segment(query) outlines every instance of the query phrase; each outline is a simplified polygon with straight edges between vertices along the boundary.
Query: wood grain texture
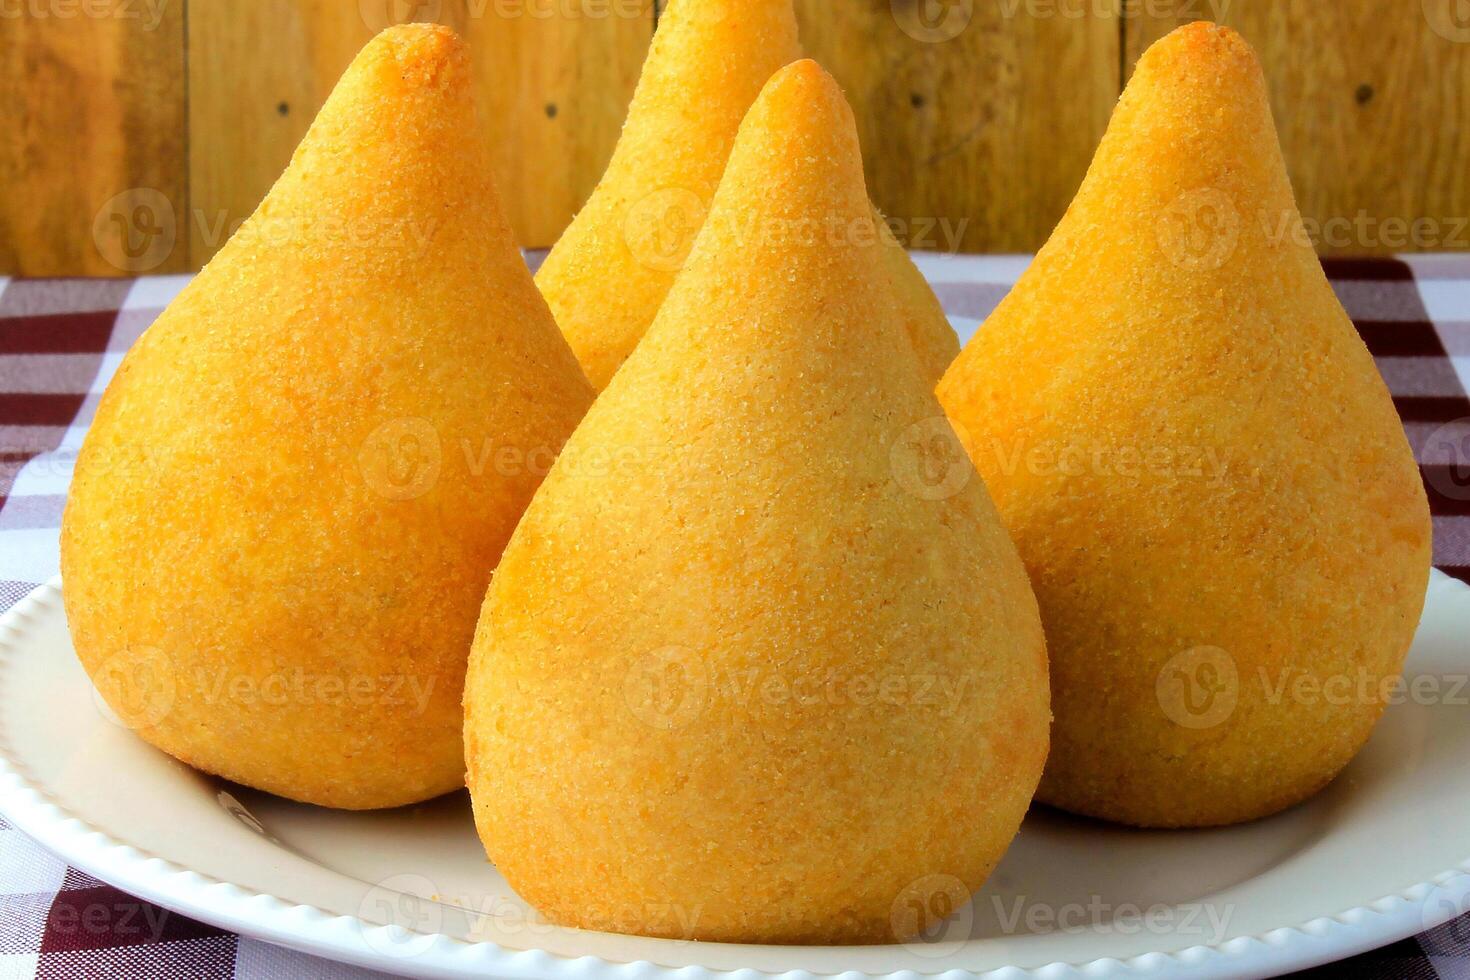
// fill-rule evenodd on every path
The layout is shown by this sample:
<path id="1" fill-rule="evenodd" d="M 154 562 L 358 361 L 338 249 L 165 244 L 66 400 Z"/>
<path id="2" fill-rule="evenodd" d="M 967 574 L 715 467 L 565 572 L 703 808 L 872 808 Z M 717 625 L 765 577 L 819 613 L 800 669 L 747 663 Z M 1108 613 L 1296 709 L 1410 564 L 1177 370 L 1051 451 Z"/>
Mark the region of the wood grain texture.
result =
<path id="1" fill-rule="evenodd" d="M 1095 4 L 1064 4 L 1034 11 L 1023 0 L 843 0 L 797 0 L 803 44 L 841 82 L 857 114 L 871 195 L 915 247 L 945 250 L 951 246 L 944 233 L 960 232 L 958 246 L 967 251 L 1030 251 L 1042 244 L 1080 183 L 1119 92 L 1119 22 L 1114 16 L 1097 16 Z M 941 224 L 925 233 L 924 225 L 936 218 Z"/>
<path id="2" fill-rule="evenodd" d="M 1454 0 L 1355 0 L 1351 3 L 1325 3 L 1314 0 L 1199 0 L 1178 6 L 1190 8 L 1239 30 L 1254 46 L 1263 63 L 1285 155 L 1308 232 L 1324 254 L 1366 254 L 1470 248 L 1470 178 L 1470 23 Z M 1126 60 L 1129 70 L 1148 44 L 1190 17 L 1139 17 L 1127 20 Z"/>
<path id="3" fill-rule="evenodd" d="M 250 0 L 189 0 L 189 99 L 193 261 L 201 265 L 223 242 L 230 228 L 248 216 L 280 171 L 344 67 L 377 29 L 406 20 L 431 20 L 453 27 L 467 39 L 476 60 L 478 98 L 498 186 L 521 244 L 531 247 L 550 245 L 597 182 L 613 147 L 654 28 L 651 0 L 448 0 L 412 3 L 401 0 Z"/>
<path id="4" fill-rule="evenodd" d="M 0 274 L 119 275 L 197 268 L 251 211 L 279 172 L 343 68 L 376 28 L 408 19 L 439 20 L 465 33 L 477 60 L 479 94 L 496 176 L 522 244 L 549 246 L 595 185 L 616 140 L 654 26 L 651 0 L 91 0 L 29 0 L 0 17 Z M 1288 162 L 1307 223 L 1323 252 L 1341 255 L 1470 247 L 1470 21 L 1460 16 L 1462 0 L 993 0 L 797 0 L 804 44 L 841 81 L 857 113 L 872 196 L 918 247 L 1027 252 L 1043 242 L 1080 181 L 1128 70 L 1147 44 L 1186 19 L 1209 15 L 1241 30 L 1263 57 Z"/>
<path id="5" fill-rule="evenodd" d="M 184 14 L 181 2 L 104 0 L 84 8 L 78 4 L 7 5 L 0 30 L 0 272 L 24 275 L 119 275 L 182 270 L 188 266 L 187 250 L 174 246 L 175 217 L 187 206 L 184 130 Z"/>

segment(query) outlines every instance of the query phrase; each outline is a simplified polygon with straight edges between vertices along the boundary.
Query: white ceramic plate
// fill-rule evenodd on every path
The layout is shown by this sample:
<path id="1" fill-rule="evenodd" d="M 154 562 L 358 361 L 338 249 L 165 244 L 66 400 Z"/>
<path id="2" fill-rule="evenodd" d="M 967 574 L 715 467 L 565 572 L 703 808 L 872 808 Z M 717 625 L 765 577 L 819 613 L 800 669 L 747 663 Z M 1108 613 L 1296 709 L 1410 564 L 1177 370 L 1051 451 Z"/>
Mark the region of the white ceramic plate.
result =
<path id="1" fill-rule="evenodd" d="M 392 812 L 355 815 L 293 804 L 200 775 L 134 738 L 101 704 L 75 658 L 66 630 L 57 581 L 39 589 L 0 619 L 0 807 L 10 821 L 75 866 L 132 893 L 211 924 L 331 958 L 414 976 L 660 980 L 706 980 L 711 972 L 743 970 L 746 980 L 769 974 L 846 974 L 846 980 L 910 971 L 958 979 L 993 972 L 1006 978 L 1120 975 L 1231 977 L 1268 975 L 1342 958 L 1430 928 L 1470 907 L 1470 651 L 1470 589 L 1436 573 L 1406 673 L 1420 680 L 1409 698 L 1389 709 L 1368 747 L 1340 778 L 1316 799 L 1275 818 L 1229 829 L 1188 832 L 1134 832 L 1037 809 L 989 884 L 930 941 L 880 947 L 761 947 L 645 939 L 550 927 L 520 901 L 482 855 L 463 794 Z"/>

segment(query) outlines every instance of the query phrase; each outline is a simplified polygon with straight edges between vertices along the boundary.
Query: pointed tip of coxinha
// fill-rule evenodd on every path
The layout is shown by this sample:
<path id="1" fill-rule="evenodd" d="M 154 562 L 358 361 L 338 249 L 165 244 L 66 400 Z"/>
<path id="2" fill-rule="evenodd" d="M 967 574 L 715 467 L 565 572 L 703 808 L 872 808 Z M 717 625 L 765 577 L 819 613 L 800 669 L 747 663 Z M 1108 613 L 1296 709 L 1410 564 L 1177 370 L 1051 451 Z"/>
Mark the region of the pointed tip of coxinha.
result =
<path id="1" fill-rule="evenodd" d="M 1169 190 L 1168 177 L 1180 178 L 1185 185 L 1230 180 L 1236 170 L 1234 185 L 1259 193 L 1262 179 L 1269 175 L 1289 193 L 1263 71 L 1253 50 L 1243 37 L 1230 28 L 1200 21 L 1177 29 L 1151 45 L 1139 60 L 1109 126 L 1113 144 L 1147 155 L 1143 161 L 1154 168 L 1152 184 L 1161 191 Z M 1099 162 L 1110 160 L 1112 154 L 1100 146 Z"/>
<path id="2" fill-rule="evenodd" d="M 481 144 L 468 47 L 451 29 L 439 25 L 409 24 L 388 28 L 369 41 L 347 67 L 297 148 L 291 162 L 238 235 L 230 240 L 215 261 L 236 249 L 265 243 L 271 255 L 283 256 L 293 249 L 341 258 L 344 247 L 355 256 L 363 243 L 378 244 L 384 253 L 415 251 L 427 262 L 430 240 L 474 225 L 490 240 L 475 247 L 472 256 L 501 255 L 515 244 Z M 411 262 L 381 271 L 412 273 Z M 448 243 L 433 241 L 442 250 Z"/>
<path id="3" fill-rule="evenodd" d="M 1133 284 L 1133 292 L 1148 292 L 1159 305 L 1182 309 L 1224 309 L 1243 293 L 1286 276 L 1324 308 L 1337 307 L 1312 245 L 1306 236 L 1282 155 L 1261 67 L 1251 47 L 1237 32 L 1216 24 L 1196 22 L 1174 30 L 1146 50 L 1118 103 L 1087 174 L 1066 213 L 1021 280 L 993 315 L 999 321 L 1037 316 L 1092 319 L 1099 295 L 1074 288 L 1069 295 L 1043 286 L 1062 277 Z M 937 389 L 946 403 L 973 399 L 979 375 L 969 365 L 997 339 L 980 332 L 952 364 Z"/>
<path id="4" fill-rule="evenodd" d="M 467 46 L 451 28 L 437 24 L 409 23 L 387 28 L 364 46 L 355 60 L 360 66 L 379 65 L 392 69 L 388 79 L 395 75 L 405 88 L 450 87 L 469 83 L 469 67 Z"/>
<path id="5" fill-rule="evenodd" d="M 848 194 L 847 208 L 854 206 L 859 194 L 866 212 L 861 215 L 849 211 L 828 229 L 828 245 L 841 244 L 847 236 L 865 238 L 875 235 L 881 247 L 879 254 L 895 305 L 895 312 L 908 339 L 922 377 L 931 383 L 939 379 L 959 352 L 958 339 L 932 290 L 868 197 L 853 112 L 836 80 L 814 60 L 804 58 L 782 69 L 769 81 L 745 125 L 775 134 L 771 143 L 784 145 L 789 157 L 770 160 L 775 167 L 794 169 L 807 162 L 807 155 L 825 159 L 826 169 L 805 168 L 817 181 L 830 180 L 829 194 Z M 752 183 L 762 181 L 760 174 L 751 174 Z"/>
<path id="6" fill-rule="evenodd" d="M 673 0 L 661 16 L 614 154 L 596 189 L 552 249 L 536 277 L 558 323 L 594 386 L 601 390 L 640 340 L 682 265 L 721 176 L 741 120 L 771 74 L 801 55 L 792 0 Z"/>
<path id="7" fill-rule="evenodd" d="M 823 123 L 836 127 L 825 132 L 839 139 L 853 133 L 851 142 L 855 145 L 855 124 L 852 112 L 835 79 L 813 59 L 802 58 L 787 65 L 775 73 L 763 88 L 750 113 L 756 116 L 756 125 L 797 138 L 811 138 L 811 134 L 824 132 Z"/>
<path id="8" fill-rule="evenodd" d="M 829 180 L 828 196 L 855 206 L 873 219 L 867 197 L 853 113 L 834 78 L 812 59 L 801 59 L 784 67 L 770 78 L 743 121 L 736 145 L 746 151 L 740 162 L 747 169 L 753 164 L 767 164 L 766 183 L 779 183 L 783 174 L 789 171 L 798 185 L 815 191 L 822 178 Z M 740 176 L 755 178 L 752 170 Z"/>
<path id="9" fill-rule="evenodd" d="M 1184 84 L 1208 85 L 1223 91 L 1245 83 L 1264 92 L 1264 75 L 1253 49 L 1240 33 L 1230 27 L 1206 21 L 1196 21 L 1173 30 L 1147 48 L 1135 67 L 1135 73 L 1162 74 Z"/>
<path id="10" fill-rule="evenodd" d="M 600 184 L 551 251 L 536 277 L 559 325 L 594 386 L 604 387 L 648 330 L 684 262 L 706 214 L 743 117 L 772 75 L 801 57 L 792 0 L 673 0 L 661 18 L 617 147 Z M 905 251 L 889 238 L 887 261 L 903 319 L 926 377 L 936 380 L 958 352 L 958 341 L 938 302 Z"/>
<path id="11" fill-rule="evenodd" d="M 346 137 L 368 136 L 369 149 L 384 141 L 370 138 L 374 130 L 400 137 L 419 135 L 421 139 L 455 128 L 464 133 L 464 116 L 474 114 L 468 47 L 453 30 L 444 26 L 414 23 L 390 27 L 370 40 L 350 63 L 329 96 L 297 151 L 298 155 L 322 143 L 336 143 Z M 430 102 L 449 105 L 450 110 L 420 110 Z M 411 153 L 416 145 L 412 142 L 402 149 Z"/>
<path id="12" fill-rule="evenodd" d="M 629 363 L 639 359 L 644 346 L 657 347 L 669 338 L 655 334 L 707 331 L 718 320 L 718 331 L 734 331 L 724 348 L 751 343 L 756 331 L 772 349 L 812 344 L 814 337 L 801 335 L 805 323 L 842 324 L 854 344 L 868 343 L 848 314 L 866 308 L 876 336 L 898 333 L 896 302 L 888 283 L 876 218 L 866 193 L 853 113 L 833 78 L 812 60 L 799 60 L 774 74 L 744 118 L 722 181 L 683 270 Z M 703 303 L 709 310 L 713 293 L 737 298 L 738 310 L 701 319 L 692 313 Z M 758 315 L 761 304 L 780 305 L 781 315 Z M 841 307 L 825 317 L 817 315 L 824 302 Z M 910 355 L 898 349 L 896 364 Z"/>

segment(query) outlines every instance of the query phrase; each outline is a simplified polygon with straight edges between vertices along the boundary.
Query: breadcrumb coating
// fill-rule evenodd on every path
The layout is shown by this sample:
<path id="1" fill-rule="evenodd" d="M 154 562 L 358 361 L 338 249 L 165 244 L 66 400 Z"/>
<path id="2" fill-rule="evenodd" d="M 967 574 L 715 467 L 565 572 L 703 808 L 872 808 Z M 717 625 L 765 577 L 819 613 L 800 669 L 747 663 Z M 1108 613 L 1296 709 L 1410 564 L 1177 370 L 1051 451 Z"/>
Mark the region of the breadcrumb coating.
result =
<path id="1" fill-rule="evenodd" d="M 149 742 L 195 767 L 296 800 L 353 809 L 399 805 L 438 795 L 463 785 L 461 696 L 464 668 L 480 602 L 502 548 L 548 464 L 503 465 L 502 451 L 555 455 L 593 396 L 536 290 L 499 207 L 475 120 L 466 49 L 448 29 L 413 24 L 387 30 L 364 48 L 340 81 L 277 184 L 252 216 L 129 351 L 103 398 L 80 455 L 61 534 L 66 607 L 77 654 L 110 705 Z"/>
<path id="2" fill-rule="evenodd" d="M 1430 569 L 1430 524 L 1425 493 L 1389 393 L 1307 241 L 1283 163 L 1260 68 L 1248 44 L 1228 28 L 1198 22 L 1172 32 L 1143 55 L 1075 201 L 1030 268 L 951 368 L 937 390 L 947 412 L 969 436 L 969 449 L 1032 576 L 1049 642 L 1056 723 L 1040 799 L 1072 811 L 1135 825 L 1167 827 L 1227 824 L 1268 815 L 1314 794 L 1343 768 L 1368 738 L 1416 628 Z"/>
<path id="3" fill-rule="evenodd" d="M 646 332 L 673 284 L 707 212 L 744 115 L 773 73 L 801 57 L 793 0 L 672 0 L 663 12 L 614 155 L 599 185 L 550 253 L 536 277 L 558 323 L 595 388 L 602 390 Z M 888 236 L 887 261 L 892 282 L 900 297 L 900 312 L 926 377 L 936 382 L 960 350 L 957 338 L 935 296 L 905 251 Z"/>
<path id="4" fill-rule="evenodd" d="M 576 431 L 509 544 L 482 611 L 466 687 L 466 746 L 476 822 L 489 855 L 517 892 L 557 923 L 675 938 L 765 943 L 888 942 L 931 926 L 913 911 L 965 900 L 993 869 L 1026 813 L 1048 749 L 1046 654 L 1033 594 L 983 486 L 956 444 L 958 479 L 918 480 L 913 472 L 930 435 L 954 437 L 905 340 L 865 191 L 853 117 L 834 81 L 811 61 L 800 61 L 776 74 L 749 114 L 690 260 L 647 336 Z M 833 244 L 789 229 L 866 227 L 870 233 Z"/>

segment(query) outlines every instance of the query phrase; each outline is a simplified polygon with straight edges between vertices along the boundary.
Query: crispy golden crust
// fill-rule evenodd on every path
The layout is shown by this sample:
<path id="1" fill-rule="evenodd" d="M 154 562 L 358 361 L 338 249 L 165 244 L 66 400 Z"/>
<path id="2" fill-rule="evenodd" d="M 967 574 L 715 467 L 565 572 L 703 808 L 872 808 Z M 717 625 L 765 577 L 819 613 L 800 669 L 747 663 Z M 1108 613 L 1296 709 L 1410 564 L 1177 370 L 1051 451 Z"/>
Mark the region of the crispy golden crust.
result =
<path id="1" fill-rule="evenodd" d="M 792 0 L 672 0 L 662 15 L 614 155 L 597 188 L 550 253 L 536 277 L 558 323 L 595 388 L 602 390 L 651 325 L 677 274 L 703 220 L 744 115 L 764 85 L 779 68 L 801 57 Z M 958 341 L 934 295 L 904 250 L 894 243 L 885 256 L 901 305 L 901 314 L 926 376 L 936 381 L 958 353 Z"/>
<path id="2" fill-rule="evenodd" d="M 1421 608 L 1430 562 L 1430 526 L 1425 495 L 1390 396 L 1302 234 L 1255 57 L 1242 39 L 1226 28 L 1198 23 L 1175 31 L 1143 56 L 1077 198 L 1036 261 L 947 373 L 937 392 L 951 417 L 968 430 L 971 452 L 1030 571 L 1048 633 L 1056 716 L 1052 753 L 1038 797 L 1067 809 L 1136 825 L 1184 826 L 1234 823 L 1271 813 L 1313 794 L 1347 763 L 1366 740 L 1381 710 L 1381 683 L 1399 670 Z M 1331 680 L 1331 691 L 1313 695 L 1311 685 Z"/>
<path id="3" fill-rule="evenodd" d="M 978 478 L 940 490 L 911 479 L 913 440 L 945 424 L 905 342 L 867 204 L 852 114 L 831 79 L 809 61 L 778 73 L 749 114 L 693 256 L 648 335 L 579 427 L 507 548 L 483 609 L 466 688 L 466 745 L 476 820 L 489 854 L 519 893 L 559 923 L 682 938 L 758 942 L 882 942 L 914 930 L 909 899 L 948 883 L 967 893 L 988 876 L 1025 814 L 1047 751 L 1046 651 L 1025 573 Z M 786 233 L 814 221 L 835 229 L 868 229 L 839 243 Z"/>
<path id="4" fill-rule="evenodd" d="M 130 351 L 104 397 L 81 453 L 62 531 L 67 613 L 78 653 L 107 700 L 152 743 L 194 766 L 294 799 L 347 808 L 389 806 L 431 797 L 463 784 L 460 695 L 467 648 L 491 569 L 539 479 L 535 465 L 501 466 L 503 447 L 554 454 L 589 405 L 592 394 L 517 254 L 478 144 L 465 47 L 446 29 L 414 26 L 387 30 L 358 55 L 260 209 Z"/>

